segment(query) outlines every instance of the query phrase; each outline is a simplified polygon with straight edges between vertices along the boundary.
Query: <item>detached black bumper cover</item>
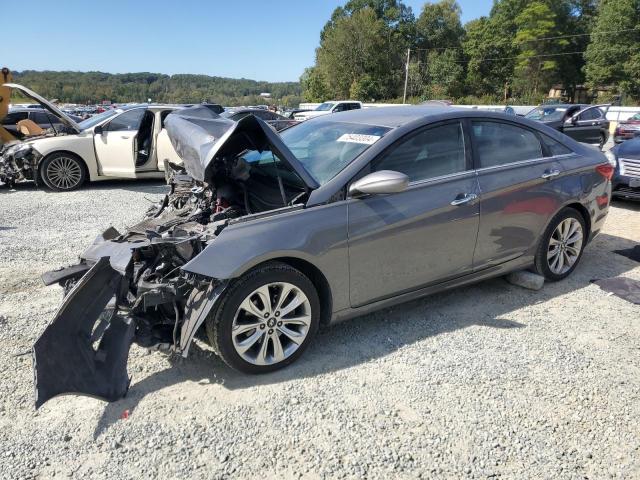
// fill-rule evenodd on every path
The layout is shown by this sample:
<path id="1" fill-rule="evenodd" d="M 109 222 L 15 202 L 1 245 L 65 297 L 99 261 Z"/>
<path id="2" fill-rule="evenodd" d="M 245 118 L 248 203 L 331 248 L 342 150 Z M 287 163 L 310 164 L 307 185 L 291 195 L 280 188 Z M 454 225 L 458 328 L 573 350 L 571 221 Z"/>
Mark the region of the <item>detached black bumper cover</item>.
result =
<path id="1" fill-rule="evenodd" d="M 36 404 L 36 408 L 57 395 L 70 393 L 87 395 L 113 402 L 126 394 L 130 381 L 126 368 L 129 349 L 134 337 L 135 321 L 116 315 L 109 320 L 101 320 L 100 316 L 119 288 L 123 279 L 122 275 L 111 267 L 108 257 L 96 262 L 78 282 L 65 299 L 53 319 L 33 346 Z"/>

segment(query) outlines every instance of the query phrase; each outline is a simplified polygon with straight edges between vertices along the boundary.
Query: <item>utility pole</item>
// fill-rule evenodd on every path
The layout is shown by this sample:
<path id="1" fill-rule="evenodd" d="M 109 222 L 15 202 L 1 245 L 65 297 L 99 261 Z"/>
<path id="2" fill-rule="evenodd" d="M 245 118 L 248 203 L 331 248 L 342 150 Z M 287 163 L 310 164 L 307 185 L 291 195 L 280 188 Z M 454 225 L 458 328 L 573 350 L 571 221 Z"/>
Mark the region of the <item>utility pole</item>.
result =
<path id="1" fill-rule="evenodd" d="M 406 99 L 408 82 L 409 68 L 410 52 L 410 48 L 408 48 L 407 51 L 407 57 L 405 71 L 405 81 L 404 86 L 403 103 L 406 103 Z"/>

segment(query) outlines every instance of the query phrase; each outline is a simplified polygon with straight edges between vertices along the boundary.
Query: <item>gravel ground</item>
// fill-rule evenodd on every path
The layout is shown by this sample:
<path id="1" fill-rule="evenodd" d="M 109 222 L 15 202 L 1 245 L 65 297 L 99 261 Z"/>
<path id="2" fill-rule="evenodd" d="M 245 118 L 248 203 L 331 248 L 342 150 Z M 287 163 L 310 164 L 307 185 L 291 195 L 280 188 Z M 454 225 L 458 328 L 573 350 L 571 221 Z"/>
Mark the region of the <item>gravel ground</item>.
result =
<path id="1" fill-rule="evenodd" d="M 229 370 L 200 342 L 187 360 L 177 360 L 133 346 L 130 358 L 131 389 L 126 399 L 110 404 L 82 397 L 60 396 L 34 412 L 30 348 L 62 300 L 60 287 L 42 287 L 38 276 L 45 270 L 73 262 L 84 247 L 113 221 L 118 229 L 138 221 L 150 199 L 158 199 L 164 187 L 156 182 L 110 182 L 71 193 L 53 194 L 22 185 L 17 192 L 0 192 L 0 478 L 275 478 L 581 478 L 640 478 L 640 308 L 600 290 L 589 280 L 622 275 L 640 280 L 640 264 L 611 252 L 640 243 L 640 205 L 614 203 L 604 233 L 588 248 L 579 267 L 569 279 L 533 292 L 497 279 L 389 309 L 341 324 L 321 333 L 300 361 L 282 371 L 264 376 L 244 376 Z"/>

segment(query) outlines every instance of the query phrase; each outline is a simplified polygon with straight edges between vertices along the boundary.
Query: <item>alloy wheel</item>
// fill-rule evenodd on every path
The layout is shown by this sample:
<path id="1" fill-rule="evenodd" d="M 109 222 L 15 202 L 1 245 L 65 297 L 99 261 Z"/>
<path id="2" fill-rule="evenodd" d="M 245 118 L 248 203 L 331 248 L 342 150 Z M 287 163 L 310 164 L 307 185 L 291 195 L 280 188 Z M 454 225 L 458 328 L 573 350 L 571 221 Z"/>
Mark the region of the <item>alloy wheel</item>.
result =
<path id="1" fill-rule="evenodd" d="M 291 283 L 280 282 L 266 284 L 256 289 L 242 301 L 235 314 L 232 326 L 232 342 L 237 353 L 246 361 L 255 365 L 272 365 L 281 362 L 294 354 L 303 343 L 310 329 L 312 317 L 311 306 L 309 300 L 302 290 Z"/>
<path id="2" fill-rule="evenodd" d="M 562 275 L 571 269 L 579 258 L 581 252 L 583 240 L 583 228 L 579 221 L 575 218 L 569 217 L 560 222 L 550 237 L 547 254 L 547 261 L 551 272 L 557 275 Z"/>
<path id="3" fill-rule="evenodd" d="M 56 188 L 63 190 L 66 190 L 74 188 L 79 184 L 82 178 L 82 168 L 75 159 L 63 156 L 60 156 L 53 159 L 46 167 L 46 176 L 49 183 Z"/>

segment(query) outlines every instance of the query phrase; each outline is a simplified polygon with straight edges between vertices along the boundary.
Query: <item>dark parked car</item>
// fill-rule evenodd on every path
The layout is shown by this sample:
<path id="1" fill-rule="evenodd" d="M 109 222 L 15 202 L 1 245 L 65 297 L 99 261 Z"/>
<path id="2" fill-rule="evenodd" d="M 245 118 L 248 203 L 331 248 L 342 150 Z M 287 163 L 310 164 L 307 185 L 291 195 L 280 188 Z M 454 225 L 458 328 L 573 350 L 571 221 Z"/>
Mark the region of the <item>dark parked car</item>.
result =
<path id="1" fill-rule="evenodd" d="M 597 144 L 602 148 L 609 138 L 609 122 L 606 118 L 606 114 L 610 105 L 563 104 L 550 104 L 540 106 L 528 113 L 525 117 L 529 119 L 541 122 L 565 134 L 579 142 Z"/>
<path id="2" fill-rule="evenodd" d="M 18 130 L 17 123 L 22 120 L 28 119 L 34 122 L 44 130 L 52 128 L 58 131 L 62 130 L 65 126 L 59 118 L 42 108 L 28 107 L 30 108 L 18 108 L 10 110 L 7 116 L 3 119 L 2 126 L 18 139 L 22 139 L 23 135 Z M 74 121 L 79 122 L 83 120 L 76 116 L 70 116 Z"/>
<path id="3" fill-rule="evenodd" d="M 125 394 L 130 382 L 126 369 L 129 346 L 134 341 L 146 347 L 161 344 L 185 357 L 198 331 L 229 366 L 247 373 L 275 371 L 299 358 L 321 326 L 458 286 L 530 267 L 551 281 L 563 280 L 576 268 L 586 246 L 603 227 L 609 206 L 613 168 L 602 153 L 539 123 L 498 113 L 439 107 L 408 106 L 356 110 L 309 119 L 278 134 L 253 114 L 232 122 L 203 108 L 182 109 L 167 116 L 165 126 L 172 143 L 183 159 L 185 172 L 173 172 L 170 194 L 139 224 L 122 234 L 111 227 L 82 254 L 77 265 L 44 274 L 45 284 L 61 283 L 69 294 L 34 346 L 37 407 L 58 393 L 80 393 L 116 400 Z"/>
<path id="4" fill-rule="evenodd" d="M 640 200 L 640 137 L 629 140 L 617 145 L 606 153 L 610 161 L 616 165 L 613 180 L 613 195 L 616 196 L 629 199 Z"/>
<path id="5" fill-rule="evenodd" d="M 634 115 L 628 119 L 624 121 L 619 122 L 615 130 L 614 135 L 614 142 L 617 144 L 629 139 L 636 138 L 634 137 L 640 136 L 640 113 Z"/>
<path id="6" fill-rule="evenodd" d="M 249 115 L 254 115 L 273 127 L 276 131 L 280 131 L 297 123 L 297 121 L 290 119 L 271 111 L 257 108 L 239 108 L 227 110 L 220 115 L 233 121 L 237 121 Z"/>

